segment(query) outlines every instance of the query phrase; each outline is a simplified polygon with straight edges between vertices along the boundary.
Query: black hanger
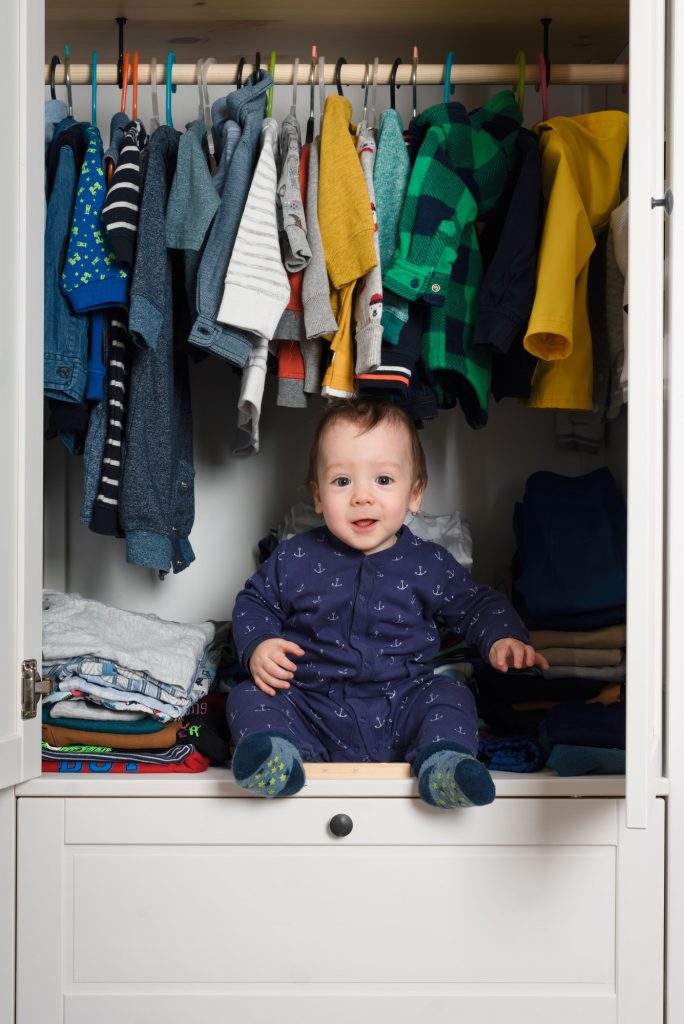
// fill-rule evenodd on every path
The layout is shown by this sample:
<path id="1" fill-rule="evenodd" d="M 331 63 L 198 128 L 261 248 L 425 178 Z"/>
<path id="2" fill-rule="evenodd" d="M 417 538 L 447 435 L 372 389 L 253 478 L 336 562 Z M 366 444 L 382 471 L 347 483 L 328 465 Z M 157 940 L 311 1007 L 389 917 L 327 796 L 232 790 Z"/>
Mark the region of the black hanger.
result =
<path id="1" fill-rule="evenodd" d="M 245 57 L 240 57 L 237 67 L 236 74 L 236 88 L 239 89 L 242 87 L 242 76 L 245 63 Z"/>
<path id="2" fill-rule="evenodd" d="M 257 51 L 255 57 L 255 64 L 254 68 L 255 76 L 255 82 L 260 82 L 263 77 L 263 73 L 261 70 L 261 60 L 260 53 L 261 52 Z"/>
<path id="3" fill-rule="evenodd" d="M 50 62 L 50 90 L 52 100 L 56 99 L 55 80 L 56 66 L 61 63 L 60 57 L 56 55 L 53 55 Z"/>
<path id="4" fill-rule="evenodd" d="M 549 26 L 552 20 L 550 17 L 540 18 L 543 29 L 543 53 L 546 70 L 546 82 L 547 88 L 550 83 L 551 75 L 551 64 L 549 54 Z"/>
<path id="5" fill-rule="evenodd" d="M 336 63 L 335 70 L 335 79 L 337 91 L 339 95 L 343 95 L 343 92 L 341 80 L 341 67 L 347 63 L 346 57 L 339 57 Z"/>
<path id="6" fill-rule="evenodd" d="M 402 63 L 401 58 L 397 57 L 393 63 L 390 75 L 390 100 L 391 108 L 395 110 L 395 88 L 400 88 L 396 84 L 396 76 L 398 68 Z"/>

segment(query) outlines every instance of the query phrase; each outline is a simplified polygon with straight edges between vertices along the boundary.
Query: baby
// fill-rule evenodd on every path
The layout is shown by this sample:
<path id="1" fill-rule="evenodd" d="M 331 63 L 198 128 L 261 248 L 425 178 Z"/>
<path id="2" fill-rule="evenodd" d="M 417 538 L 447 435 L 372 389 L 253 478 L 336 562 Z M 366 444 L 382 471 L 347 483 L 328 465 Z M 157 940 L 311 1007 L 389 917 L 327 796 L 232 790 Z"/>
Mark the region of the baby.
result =
<path id="1" fill-rule="evenodd" d="M 322 513 L 326 525 L 284 541 L 237 595 L 232 624 L 238 655 L 253 679 L 235 686 L 228 700 L 228 718 L 236 746 L 232 766 L 238 784 L 266 798 L 294 794 L 305 784 L 303 761 L 409 761 L 423 801 L 441 808 L 489 804 L 495 797 L 494 785 L 486 768 L 477 759 L 477 713 L 471 692 L 458 678 L 433 674 L 433 661 L 440 647 L 436 615 L 455 628 L 500 671 L 546 663 L 529 644 L 525 627 L 510 604 L 497 592 L 473 582 L 466 570 L 440 545 L 420 540 L 403 523 L 408 511 L 417 514 L 427 481 L 424 453 L 412 421 L 399 407 L 378 399 L 362 399 L 331 402 L 317 427 L 310 455 L 309 478 L 317 512 Z"/>

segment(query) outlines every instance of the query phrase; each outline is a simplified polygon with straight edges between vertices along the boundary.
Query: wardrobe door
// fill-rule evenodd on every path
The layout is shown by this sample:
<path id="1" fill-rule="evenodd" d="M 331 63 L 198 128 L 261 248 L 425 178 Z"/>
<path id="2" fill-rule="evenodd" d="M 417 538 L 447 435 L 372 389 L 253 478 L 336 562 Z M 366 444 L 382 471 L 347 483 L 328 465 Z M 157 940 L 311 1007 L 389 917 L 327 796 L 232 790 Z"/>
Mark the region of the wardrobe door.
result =
<path id="1" fill-rule="evenodd" d="M 684 287 L 684 93 L 684 0 L 670 0 L 670 17 L 668 25 L 668 57 L 670 72 L 667 119 L 667 184 L 676 199 L 666 223 L 668 285 L 666 310 L 667 480 L 666 532 L 667 544 L 666 675 L 666 772 L 669 782 L 667 843 L 667 961 L 671 966 L 667 980 L 668 1023 L 672 1024 L 684 1020 L 684 979 L 680 966 L 684 961 L 684 758 L 684 691 L 681 666 L 684 619 Z"/>
<path id="2" fill-rule="evenodd" d="M 630 79 L 629 100 L 630 124 L 629 199 L 629 331 L 628 474 L 627 749 L 627 827 L 646 828 L 654 808 L 656 781 L 662 772 L 661 737 L 662 693 L 663 552 L 663 368 L 664 208 L 651 204 L 664 196 L 665 0 L 630 0 Z"/>

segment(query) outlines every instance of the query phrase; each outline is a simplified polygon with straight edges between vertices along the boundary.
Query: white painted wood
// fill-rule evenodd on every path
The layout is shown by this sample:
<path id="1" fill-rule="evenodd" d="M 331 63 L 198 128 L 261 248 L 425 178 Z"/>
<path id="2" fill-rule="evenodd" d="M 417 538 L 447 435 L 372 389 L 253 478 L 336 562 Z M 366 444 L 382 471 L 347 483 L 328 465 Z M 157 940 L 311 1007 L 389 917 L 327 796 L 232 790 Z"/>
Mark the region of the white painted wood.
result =
<path id="1" fill-rule="evenodd" d="M 25 800 L 19 799 L 17 803 L 17 923 L 16 1023 L 24 1024 L 63 1024 L 62 1001 L 64 939 L 62 923 L 65 906 L 69 905 L 70 877 L 64 873 L 64 812 L 62 799 Z M 100 926 L 102 922 L 93 922 L 93 927 Z"/>
<path id="2" fill-rule="evenodd" d="M 666 353 L 668 458 L 667 463 L 668 483 L 666 517 L 667 572 L 666 581 L 667 605 L 665 660 L 666 677 L 666 771 L 672 786 L 668 807 L 667 853 L 667 962 L 675 968 L 667 972 L 667 1024 L 675 1024 L 684 1019 L 684 976 L 677 966 L 684 963 L 684 774 L 684 691 L 680 683 L 682 623 L 684 619 L 684 416 L 684 291 L 681 286 L 684 276 L 684 5 L 681 0 L 671 0 L 668 30 L 670 72 L 667 126 L 667 182 L 675 197 L 673 212 L 667 223 L 667 260 Z"/>
<path id="3" fill-rule="evenodd" d="M 207 991 L 189 993 L 182 989 L 171 994 L 166 989 L 152 995 L 148 989 L 125 995 L 108 987 L 97 993 L 68 994 L 65 999 L 65 1024 L 122 1024 L 145 1024 L 149 1021 L 161 1021 L 165 1024 L 213 1024 L 225 1020 L 238 1021 L 242 1024 L 263 1024 L 274 1019 L 280 1024 L 311 1024 L 318 1021 L 335 1024 L 414 1024 L 421 1019 L 432 1024 L 452 1024 L 456 1021 L 483 1024 L 549 1024 L 616 1024 L 615 1001 L 611 996 L 577 994 L 564 986 L 555 986 L 552 992 L 529 993 L 511 986 L 486 986 L 479 992 L 451 992 L 447 986 L 422 991 L 416 986 L 395 986 L 379 990 L 373 986 L 296 987 L 292 989 L 274 985 L 247 991 L 222 991 L 220 986 Z"/>
<path id="4" fill-rule="evenodd" d="M 663 483 L 663 209 L 651 209 L 651 199 L 664 195 L 663 157 L 665 57 L 664 0 L 630 0 L 630 31 L 640 57 L 630 67 L 630 134 L 637 156 L 629 161 L 629 344 L 628 463 L 629 497 L 628 501 L 627 674 L 627 826 L 645 828 L 652 808 L 656 777 L 662 773 L 660 742 L 662 689 Z"/>
<path id="5" fill-rule="evenodd" d="M 73 776 L 58 773 L 41 776 L 16 788 L 19 796 L 126 797 L 237 797 L 252 799 L 236 785 L 231 772 L 220 768 L 211 768 L 199 775 L 143 775 L 132 779 L 123 775 L 109 776 Z M 625 793 L 625 776 L 590 776 L 559 778 L 551 770 L 526 774 L 497 772 L 493 774 L 499 801 L 509 798 L 566 797 L 623 797 Z M 331 779 L 309 781 L 297 797 L 297 801 L 333 797 L 379 797 L 393 799 L 417 796 L 416 782 L 412 779 Z M 667 795 L 669 788 L 668 779 L 660 778 L 657 782 L 657 795 Z"/>
<path id="6" fill-rule="evenodd" d="M 43 209 L 42 200 L 43 162 L 42 133 L 36 130 L 42 119 L 42 83 L 36 79 L 43 29 L 43 3 L 13 0 L 3 8 L 3 30 L 0 40 L 0 60 L 14 84 L 13 101 L 6 104 L 5 137 L 12 140 L 0 164 L 0 214 L 4 243 L 0 252 L 0 307 L 3 311 L 3 372 L 0 378 L 0 475 L 3 491 L 0 507 L 0 562 L 3 568 L 0 595 L 0 778 L 0 789 L 8 787 L 39 772 L 39 723 L 25 725 L 20 718 L 21 660 L 41 657 L 40 618 L 42 482 L 42 344 L 42 249 Z"/>
<path id="7" fill-rule="evenodd" d="M 309 800 L 267 804 L 254 800 L 19 799 L 19 964 L 38 958 L 42 966 L 39 986 L 31 969 L 19 970 L 17 1024 L 45 1020 L 75 1024 L 166 1019 L 176 1023 L 192 1007 L 192 1018 L 200 1023 L 229 1016 L 259 1023 L 277 1006 L 278 1020 L 349 1019 L 395 1024 L 421 1014 L 431 1021 L 474 1018 L 495 1023 L 504 1012 L 510 1021 L 612 1024 L 659 1021 L 654 986 L 662 985 L 662 903 L 655 898 L 662 881 L 663 825 L 662 800 L 648 830 L 626 830 L 623 801 L 509 800 L 480 811 L 452 815 L 433 813 L 410 800 Z M 324 829 L 331 812 L 351 813 L 356 844 L 330 838 Z M 199 946 L 187 943 L 188 936 L 202 936 Z"/>
<path id="8" fill-rule="evenodd" d="M 10 1022 L 14 1018 L 15 956 L 15 848 L 16 843 L 15 826 L 15 800 L 13 791 L 9 789 L 0 790 L 0 1021 Z"/>
<path id="9" fill-rule="evenodd" d="M 618 803 L 619 827 L 617 862 L 617 984 L 619 1024 L 660 1024 L 663 1020 L 664 968 L 664 899 L 665 801 L 657 798 L 650 810 L 648 830 L 634 829 L 626 826 L 626 808 L 623 802 Z M 681 965 L 671 962 L 671 973 L 681 976 Z M 669 1017 L 673 1024 L 677 1017 Z"/>
<path id="10" fill-rule="evenodd" d="M 190 801 L 173 799 L 67 799 L 65 803 L 65 843 L 72 845 L 184 845 L 190 836 L 194 844 L 324 845 L 335 849 L 373 844 L 396 845 L 478 846 L 503 843 L 519 846 L 572 845 L 614 845 L 617 841 L 617 800 L 500 800 L 485 808 L 470 809 L 451 815 L 426 806 L 419 799 L 395 800 L 342 798 L 333 799 L 264 801 L 256 797 L 235 800 L 195 799 Z M 342 839 L 331 835 L 327 826 L 333 815 L 347 813 L 355 824 L 350 834 Z"/>

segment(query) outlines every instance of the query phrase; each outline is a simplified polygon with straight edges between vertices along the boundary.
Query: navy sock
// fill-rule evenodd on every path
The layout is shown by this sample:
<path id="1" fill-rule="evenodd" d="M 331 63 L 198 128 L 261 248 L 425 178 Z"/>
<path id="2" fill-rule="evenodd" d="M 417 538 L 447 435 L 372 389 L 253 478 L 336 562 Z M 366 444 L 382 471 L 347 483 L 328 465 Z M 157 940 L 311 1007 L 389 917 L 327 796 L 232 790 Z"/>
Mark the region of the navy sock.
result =
<path id="1" fill-rule="evenodd" d="M 480 806 L 493 802 L 495 795 L 494 784 L 486 767 L 470 754 L 462 750 L 442 747 L 426 754 L 421 761 L 417 772 L 420 797 L 428 804 L 445 809 L 452 809 L 457 807 Z"/>
<path id="2" fill-rule="evenodd" d="M 302 758 L 296 746 L 286 737 L 274 732 L 265 731 L 248 735 L 237 744 L 232 761 L 232 768 L 235 779 L 241 787 L 262 796 L 271 798 L 293 795 L 303 787 L 305 780 Z"/>

